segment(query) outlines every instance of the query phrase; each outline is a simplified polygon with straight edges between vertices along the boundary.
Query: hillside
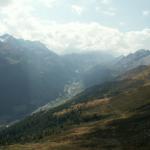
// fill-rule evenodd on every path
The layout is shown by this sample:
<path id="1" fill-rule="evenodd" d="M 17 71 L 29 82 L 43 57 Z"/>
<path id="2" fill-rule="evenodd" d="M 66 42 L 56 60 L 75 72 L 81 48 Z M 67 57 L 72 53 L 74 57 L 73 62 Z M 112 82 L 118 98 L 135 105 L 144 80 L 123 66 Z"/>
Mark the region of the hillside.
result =
<path id="1" fill-rule="evenodd" d="M 126 56 L 124 56 L 117 60 L 115 64 L 117 69 L 121 70 L 121 71 L 125 72 L 132 69 L 139 67 L 137 66 L 150 65 L 150 51 L 148 50 L 142 49 L 140 50 L 139 50 L 134 53 L 132 53 Z"/>
<path id="2" fill-rule="evenodd" d="M 79 72 L 76 70 L 83 70 L 80 68 L 86 68 L 92 61 L 96 62 L 90 66 L 97 64 L 102 62 L 102 61 L 98 61 L 98 58 L 101 58 L 101 54 L 97 54 L 97 60 L 94 61 L 94 55 L 96 55 L 91 53 L 87 54 L 78 54 L 78 61 L 72 61 L 72 56 L 62 56 L 55 53 L 50 50 L 43 44 L 37 41 L 29 41 L 21 39 L 18 39 L 10 35 L 6 34 L 0 37 L 0 74 L 1 72 L 0 80 L 0 91 L 2 91 L 0 94 L 0 124 L 9 122 L 17 120 L 22 118 L 29 114 L 36 109 L 48 103 L 53 101 L 59 97 L 69 94 L 70 97 L 71 93 L 70 90 L 73 86 L 76 88 L 74 83 L 79 83 L 84 89 L 86 85 L 82 83 L 82 74 L 86 71 Z M 114 57 L 110 56 L 107 60 L 103 60 L 103 61 L 103 63 Z M 107 57 L 107 54 L 104 56 Z M 79 86 L 78 92 L 80 87 Z"/>
<path id="3" fill-rule="evenodd" d="M 70 79 L 68 75 L 68 69 L 67 72 L 64 68 L 64 63 L 60 60 L 59 56 L 52 52 L 39 42 L 35 42 L 27 41 L 21 39 L 17 39 L 9 35 L 5 35 L 1 36 L 0 47 L 0 68 L 1 72 L 0 81 L 0 90 L 4 92 L 0 92 L 0 123 L 2 122 L 14 120 L 23 117 L 31 112 L 36 108 L 58 97 L 59 93 L 63 92 L 64 86 Z"/>
<path id="4" fill-rule="evenodd" d="M 55 105 L 62 103 L 62 102 L 78 93 L 84 89 L 89 88 L 92 86 L 97 85 L 103 84 L 105 82 L 111 81 L 124 72 L 139 66 L 140 65 L 148 65 L 149 60 L 150 52 L 149 50 L 140 50 L 132 54 L 130 54 L 121 58 L 116 58 L 112 55 L 108 53 L 102 52 L 93 52 L 79 53 L 59 55 L 55 53 L 50 50 L 43 44 L 37 41 L 30 41 L 16 38 L 10 35 L 6 34 L 0 37 L 0 69 L 1 73 L 0 80 L 0 90 L 4 92 L 0 92 L 0 124 L 6 124 L 10 122 L 18 120 L 28 115 L 40 107 L 43 106 L 42 108 L 51 107 L 50 105 Z M 97 90 L 93 91 L 94 95 Z"/>
<path id="5" fill-rule="evenodd" d="M 50 148 L 58 150 L 63 150 L 78 149 L 92 149 L 96 150 L 101 149 L 107 150 L 108 149 L 123 149 L 128 150 L 133 149 L 148 150 L 150 145 L 148 141 L 150 140 L 149 134 L 150 122 L 150 114 L 149 110 L 150 106 L 150 88 L 149 84 L 150 82 L 149 75 L 150 71 L 149 67 L 139 67 L 139 69 L 137 68 L 122 75 L 123 79 L 119 77 L 115 81 L 106 83 L 92 87 L 86 90 L 80 94 L 76 96 L 71 100 L 57 107 L 53 108 L 48 111 L 43 111 L 32 115 L 18 123 L 9 127 L 5 129 L 0 132 L 1 145 L 8 144 L 12 146 L 1 147 L 7 150 L 20 149 L 18 148 L 27 150 L 31 148 L 34 149 L 40 149 L 47 150 Z M 16 145 L 11 145 L 16 143 L 21 143 Z M 22 143 L 27 143 L 29 144 L 22 145 Z"/>

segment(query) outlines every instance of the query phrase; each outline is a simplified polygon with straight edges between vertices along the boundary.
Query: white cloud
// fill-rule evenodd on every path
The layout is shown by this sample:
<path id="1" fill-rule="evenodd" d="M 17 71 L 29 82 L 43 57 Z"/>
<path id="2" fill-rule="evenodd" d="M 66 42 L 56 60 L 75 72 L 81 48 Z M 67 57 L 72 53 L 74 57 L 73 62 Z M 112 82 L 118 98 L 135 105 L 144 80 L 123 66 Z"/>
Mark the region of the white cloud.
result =
<path id="1" fill-rule="evenodd" d="M 145 10 L 142 12 L 143 16 L 149 16 L 150 15 L 150 11 L 149 10 Z"/>
<path id="2" fill-rule="evenodd" d="M 0 0 L 0 7 L 4 7 L 8 5 L 13 1 L 11 0 Z"/>
<path id="3" fill-rule="evenodd" d="M 57 4 L 58 0 L 36 0 L 36 2 L 38 2 L 40 6 L 45 6 L 43 7 L 51 8 L 55 6 Z"/>
<path id="4" fill-rule="evenodd" d="M 0 15 L 0 34 L 6 33 L 6 32 L 11 34 L 17 37 L 32 40 L 39 40 L 47 45 L 48 47 L 56 52 L 60 53 L 67 52 L 65 53 L 87 51 L 95 50 L 100 51 L 100 50 L 104 51 L 108 51 L 108 50 L 112 51 L 116 53 L 126 53 L 134 51 L 143 48 L 150 49 L 150 29 L 144 29 L 140 31 L 136 31 L 122 32 L 117 29 L 105 26 L 95 22 L 85 23 L 78 22 L 60 23 L 54 21 L 44 20 L 38 17 L 33 15 L 34 9 L 31 5 L 32 0 L 13 0 L 13 3 L 12 3 L 6 7 L 1 8 Z"/>
<path id="5" fill-rule="evenodd" d="M 127 24 L 124 22 L 120 22 L 119 25 L 121 26 L 125 26 Z"/>
<path id="6" fill-rule="evenodd" d="M 99 7 L 96 7 L 96 11 L 100 13 L 101 14 L 109 16 L 116 16 L 116 12 L 115 9 L 103 9 Z"/>
<path id="7" fill-rule="evenodd" d="M 110 16 L 115 16 L 116 14 L 116 12 L 112 11 L 102 11 L 103 14 Z"/>
<path id="8" fill-rule="evenodd" d="M 46 44 L 50 49 L 54 50 L 59 53 L 61 53 L 66 52 L 64 53 L 87 51 L 95 50 L 100 51 L 98 50 L 106 51 L 110 50 L 110 51 L 121 54 L 122 53 L 126 54 L 129 52 L 134 51 L 138 49 L 145 48 L 150 49 L 150 43 L 149 45 L 150 37 L 150 29 L 146 29 L 141 31 L 135 31 L 123 33 L 116 29 L 103 26 L 97 23 L 84 24 L 82 23 L 76 23 L 58 24 L 52 23 L 44 24 L 46 23 L 37 24 L 36 20 L 32 21 L 32 26 L 27 27 L 27 26 L 22 27 L 20 30 L 14 31 L 13 35 L 27 39 L 34 40 L 39 40 Z"/>
<path id="9" fill-rule="evenodd" d="M 101 0 L 101 3 L 107 5 L 109 5 L 111 2 L 111 0 Z"/>
<path id="10" fill-rule="evenodd" d="M 81 14 L 83 11 L 83 7 L 82 7 L 78 5 L 72 5 L 71 7 L 72 11 L 80 15 L 81 15 Z"/>
<path id="11" fill-rule="evenodd" d="M 112 4 L 110 0 L 102 0 L 98 2 L 96 7 L 96 11 L 101 14 L 109 16 L 116 16 L 117 12 L 116 8 L 112 7 Z"/>
<path id="12" fill-rule="evenodd" d="M 42 30 L 38 27 L 36 32 L 31 32 L 30 38 L 33 39 L 38 39 L 42 41 L 50 47 L 50 48 L 55 50 L 60 53 L 64 52 L 69 53 L 73 51 L 78 51 L 76 52 L 85 51 L 98 50 L 107 51 L 109 50 L 116 53 L 124 53 L 126 54 L 132 51 L 143 48 L 150 49 L 150 29 L 145 29 L 141 31 L 120 32 L 120 31 L 116 29 L 103 26 L 97 23 L 84 24 L 82 23 L 69 23 L 65 24 L 48 24 L 42 36 L 38 31 Z M 42 25 L 41 28 L 43 28 Z"/>

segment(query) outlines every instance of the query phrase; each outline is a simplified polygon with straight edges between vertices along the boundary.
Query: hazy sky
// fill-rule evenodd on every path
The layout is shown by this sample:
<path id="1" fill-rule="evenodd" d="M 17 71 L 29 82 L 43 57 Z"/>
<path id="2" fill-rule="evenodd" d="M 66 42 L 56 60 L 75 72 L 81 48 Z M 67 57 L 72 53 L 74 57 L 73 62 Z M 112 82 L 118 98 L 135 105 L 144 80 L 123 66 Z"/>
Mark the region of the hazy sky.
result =
<path id="1" fill-rule="evenodd" d="M 67 53 L 85 51 L 97 50 L 114 52 L 119 53 L 126 53 L 135 51 L 135 50 L 143 48 L 150 49 L 150 0 L 0 0 L 0 34 L 7 33 L 11 34 L 14 36 L 31 40 L 39 40 L 47 45 L 48 47 L 56 52 L 61 53 L 65 52 Z"/>

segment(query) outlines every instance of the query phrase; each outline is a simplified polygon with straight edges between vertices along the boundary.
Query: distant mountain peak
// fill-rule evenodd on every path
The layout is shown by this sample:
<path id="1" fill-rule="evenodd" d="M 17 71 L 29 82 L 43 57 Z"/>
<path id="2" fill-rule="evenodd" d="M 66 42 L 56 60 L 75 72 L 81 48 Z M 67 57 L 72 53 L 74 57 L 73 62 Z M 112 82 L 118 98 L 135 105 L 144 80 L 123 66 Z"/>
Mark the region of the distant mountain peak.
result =
<path id="1" fill-rule="evenodd" d="M 137 51 L 133 54 L 142 56 L 149 55 L 150 55 L 150 50 L 146 49 L 141 49 Z"/>
<path id="2" fill-rule="evenodd" d="M 5 42 L 12 39 L 16 39 L 14 37 L 8 34 L 3 34 L 5 35 L 0 36 L 0 40 L 1 42 Z"/>
<path id="3" fill-rule="evenodd" d="M 125 59 L 131 59 L 133 62 L 134 59 L 138 60 L 136 59 L 141 59 L 143 57 L 149 56 L 150 54 L 150 50 L 144 49 L 140 49 L 135 52 L 123 57 L 123 59 L 127 60 Z M 122 60 L 121 59 L 121 61 L 122 61 Z"/>
<path id="4" fill-rule="evenodd" d="M 139 50 L 138 50 L 135 52 L 123 57 L 118 60 L 116 64 L 120 67 L 117 67 L 121 70 L 122 70 L 126 71 L 137 67 L 140 66 L 147 65 L 145 66 L 150 65 L 150 50 L 146 49 L 141 49 Z"/>

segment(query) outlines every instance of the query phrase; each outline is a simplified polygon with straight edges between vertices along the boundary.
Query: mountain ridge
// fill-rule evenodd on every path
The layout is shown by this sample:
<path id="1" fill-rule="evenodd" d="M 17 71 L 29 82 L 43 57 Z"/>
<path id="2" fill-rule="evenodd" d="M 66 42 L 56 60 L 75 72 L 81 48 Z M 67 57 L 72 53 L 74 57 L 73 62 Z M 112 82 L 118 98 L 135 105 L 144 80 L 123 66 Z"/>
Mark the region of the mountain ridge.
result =
<path id="1" fill-rule="evenodd" d="M 144 84 L 150 82 L 149 75 L 144 73 L 150 72 L 150 66 L 146 67 L 138 67 L 142 69 L 142 73 L 138 68 L 128 72 L 128 78 L 119 79 L 118 81 L 113 81 L 92 87 L 80 94 L 76 95 L 73 99 L 68 101 L 61 105 L 51 109 L 48 111 L 42 111 L 37 113 L 14 125 L 7 129 L 0 132 L 0 136 L 2 140 L 1 143 L 5 144 L 5 140 L 11 142 L 8 144 L 19 142 L 24 142 L 22 143 L 45 141 L 47 145 L 48 143 L 53 146 L 52 142 L 54 134 L 56 144 L 60 141 L 64 143 L 66 140 L 65 135 L 69 132 L 68 138 L 73 142 L 71 145 L 66 143 L 65 148 L 69 150 L 69 147 L 75 146 L 77 148 L 86 148 L 86 144 L 90 150 L 92 149 L 94 144 L 96 150 L 100 148 L 107 149 L 109 146 L 115 149 L 116 148 L 132 149 L 143 148 L 143 143 L 145 143 L 145 149 L 147 150 L 149 144 L 144 142 L 150 138 L 139 129 L 144 129 L 143 122 L 146 121 L 147 125 L 144 130 L 149 130 L 149 110 L 150 102 L 149 100 L 150 96 L 149 92 L 150 86 Z M 80 132 L 76 131 L 77 133 L 76 138 L 77 142 L 74 142 L 74 131 L 77 127 L 79 131 L 83 128 L 88 129 L 80 133 Z M 62 147 L 58 144 L 55 148 L 56 150 Z M 102 142 L 104 137 L 106 138 L 105 144 Z M 112 139 L 119 140 L 119 144 L 117 143 Z M 141 76 L 141 72 L 144 76 L 144 78 L 138 78 Z M 113 143 L 109 143 L 109 139 L 111 139 Z M 134 130 L 139 134 L 135 135 Z M 45 139 L 50 139 L 50 143 Z M 126 137 L 131 137 L 127 140 Z M 134 76 L 134 79 L 131 77 Z"/>
<path id="2" fill-rule="evenodd" d="M 81 58 L 77 61 L 71 61 L 73 60 L 56 54 L 39 42 L 35 41 L 30 41 L 16 38 L 7 34 L 0 37 L 1 40 L 0 45 L 0 68 L 1 72 L 0 83 L 0 90 L 4 91 L 0 93 L 0 99 L 1 104 L 0 109 L 0 123 L 5 123 L 5 121 L 13 121 L 21 118 L 29 114 L 33 111 L 39 107 L 44 105 L 51 101 L 55 101 L 58 97 L 66 95 L 70 90 L 69 86 L 73 86 L 73 83 L 80 83 L 82 88 L 83 84 L 81 76 L 86 72 L 82 68 L 87 68 L 90 63 L 94 62 L 93 66 L 98 63 L 98 58 L 95 62 L 95 57 L 91 58 L 89 57 L 93 54 L 78 54 Z M 100 53 L 97 57 L 101 58 Z M 77 71 L 80 70 L 80 72 Z"/>

